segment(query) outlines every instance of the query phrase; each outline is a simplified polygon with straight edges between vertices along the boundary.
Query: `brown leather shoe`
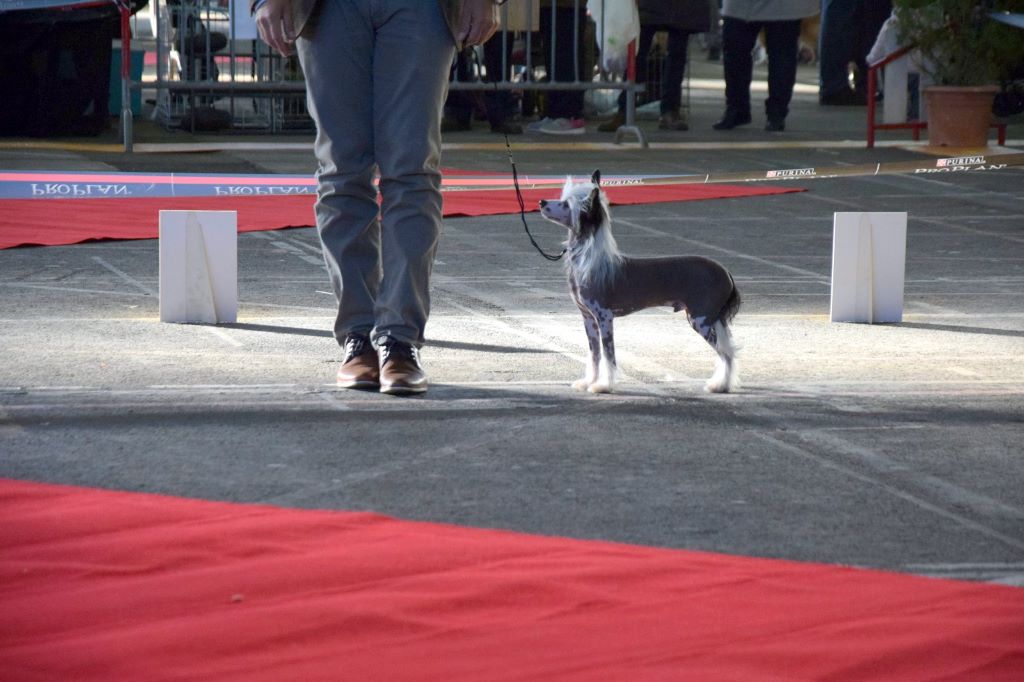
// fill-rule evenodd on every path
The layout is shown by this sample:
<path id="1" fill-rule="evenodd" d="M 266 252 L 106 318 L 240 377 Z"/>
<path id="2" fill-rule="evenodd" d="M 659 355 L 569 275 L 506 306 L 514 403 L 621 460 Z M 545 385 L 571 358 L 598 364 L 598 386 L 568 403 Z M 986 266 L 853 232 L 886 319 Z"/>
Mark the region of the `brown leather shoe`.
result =
<path id="1" fill-rule="evenodd" d="M 337 373 L 337 385 L 342 388 L 361 389 L 375 389 L 379 387 L 379 372 L 378 355 L 372 346 L 367 336 L 355 333 L 351 333 L 346 336 L 344 347 L 345 351 L 344 359 Z"/>
<path id="2" fill-rule="evenodd" d="M 428 386 L 426 374 L 420 364 L 417 349 L 411 345 L 389 338 L 379 345 L 380 369 L 380 392 L 391 395 L 406 395 L 422 393 L 426 391 Z"/>

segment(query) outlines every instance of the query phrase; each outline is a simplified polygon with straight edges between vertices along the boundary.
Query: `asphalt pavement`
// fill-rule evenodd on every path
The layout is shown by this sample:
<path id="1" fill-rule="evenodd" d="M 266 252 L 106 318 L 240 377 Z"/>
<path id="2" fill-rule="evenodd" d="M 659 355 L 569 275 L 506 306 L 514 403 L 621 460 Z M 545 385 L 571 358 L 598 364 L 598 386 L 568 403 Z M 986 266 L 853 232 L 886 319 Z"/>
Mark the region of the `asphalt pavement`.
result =
<path id="1" fill-rule="evenodd" d="M 732 271 L 745 300 L 735 323 L 742 387 L 732 395 L 708 395 L 701 387 L 713 368 L 713 354 L 679 314 L 652 309 L 615 322 L 622 381 L 615 395 L 583 395 L 568 385 L 582 373 L 586 342 L 581 320 L 567 293 L 563 268 L 534 253 L 515 215 L 447 219 L 433 282 L 433 306 L 423 356 L 432 384 L 425 396 L 403 399 L 336 388 L 332 382 L 341 353 L 331 335 L 334 303 L 312 227 L 238 235 L 239 322 L 215 326 L 159 323 L 156 240 L 118 241 L 0 251 L 0 477 L 319 509 L 370 510 L 400 517 L 564 536 L 859 566 L 1024 585 L 1024 170 L 967 173 L 882 175 L 796 181 L 805 192 L 777 196 L 613 207 L 614 232 L 622 250 L 635 255 L 690 253 L 716 257 Z M 586 135 L 568 140 L 517 136 L 512 149 L 520 173 L 678 174 L 873 164 L 934 158 L 895 132 L 873 151 L 864 148 L 864 108 L 819 107 L 805 72 L 785 133 L 766 133 L 757 114 L 751 126 L 725 133 L 710 130 L 721 111 L 721 91 L 712 85 L 690 88 L 690 132 L 666 132 L 643 120 L 652 147 L 610 146 L 591 120 Z M 246 150 L 247 136 L 217 137 L 162 130 L 140 121 L 137 134 L 144 143 L 231 143 L 219 151 L 121 153 L 91 144 L 115 139 L 0 145 L 0 169 L 313 173 L 309 137 L 276 138 L 289 148 Z M 829 322 L 833 212 L 862 210 L 909 212 L 903 322 L 881 325 Z M 476 130 L 446 137 L 445 166 L 508 173 L 504 141 L 478 122 Z M 539 241 L 554 250 L 564 236 L 534 214 L 527 217 Z M 1014 121 L 1008 147 L 1024 149 L 1024 124 Z M 71 199 L 55 207 L 54 220 L 74 220 Z"/>

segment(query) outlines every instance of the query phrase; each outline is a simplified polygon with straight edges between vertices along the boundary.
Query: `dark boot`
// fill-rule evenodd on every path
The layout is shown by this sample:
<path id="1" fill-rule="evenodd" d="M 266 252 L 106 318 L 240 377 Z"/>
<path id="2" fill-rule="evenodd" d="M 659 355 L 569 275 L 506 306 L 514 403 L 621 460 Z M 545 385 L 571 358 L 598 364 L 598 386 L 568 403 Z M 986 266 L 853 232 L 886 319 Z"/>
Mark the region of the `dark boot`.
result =
<path id="1" fill-rule="evenodd" d="M 749 111 L 742 113 L 732 109 L 727 109 L 722 119 L 713 125 L 713 128 L 717 130 L 730 130 L 741 125 L 749 124 L 751 121 L 751 116 Z"/>

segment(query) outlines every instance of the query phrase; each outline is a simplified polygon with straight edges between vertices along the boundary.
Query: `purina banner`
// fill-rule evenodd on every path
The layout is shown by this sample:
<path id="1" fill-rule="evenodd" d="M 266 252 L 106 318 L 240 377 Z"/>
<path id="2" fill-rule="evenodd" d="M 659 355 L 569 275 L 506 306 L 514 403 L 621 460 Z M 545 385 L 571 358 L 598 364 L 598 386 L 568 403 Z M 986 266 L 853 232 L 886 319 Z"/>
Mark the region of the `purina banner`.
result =
<path id="1" fill-rule="evenodd" d="M 316 182 L 313 176 L 172 174 L 23 171 L 0 171 L 0 199 L 58 198 L 63 199 L 134 197 L 203 197 L 276 196 L 316 194 Z M 819 167 L 679 175 L 636 175 L 603 177 L 601 184 L 605 187 L 669 185 L 805 180 L 876 175 L 998 171 L 1024 166 L 1024 152 L 989 156 L 974 155 L 901 162 L 829 167 Z M 481 190 L 510 191 L 515 189 L 509 175 L 470 175 L 444 174 L 441 191 L 450 192 Z M 565 182 L 565 175 L 519 176 L 519 187 L 523 190 L 559 187 Z M 579 176 L 576 181 L 586 181 L 590 176 Z"/>

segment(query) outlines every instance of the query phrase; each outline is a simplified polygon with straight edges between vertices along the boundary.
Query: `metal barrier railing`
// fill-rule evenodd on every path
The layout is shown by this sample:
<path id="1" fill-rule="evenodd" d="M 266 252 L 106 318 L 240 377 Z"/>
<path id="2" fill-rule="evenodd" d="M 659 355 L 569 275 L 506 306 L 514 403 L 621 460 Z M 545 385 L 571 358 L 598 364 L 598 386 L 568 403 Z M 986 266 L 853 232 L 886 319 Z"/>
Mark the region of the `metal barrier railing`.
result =
<path id="1" fill-rule="evenodd" d="M 244 132 L 283 132 L 291 130 L 308 131 L 313 128 L 305 107 L 305 87 L 296 57 L 284 58 L 274 53 L 262 42 L 251 37 L 238 38 L 228 8 L 218 0 L 152 0 L 152 10 L 155 20 L 156 73 L 154 79 L 143 86 L 156 89 L 154 119 L 163 125 L 193 130 L 222 129 Z"/>
<path id="2" fill-rule="evenodd" d="M 156 72 L 141 87 L 156 90 L 153 119 L 166 126 L 193 130 L 216 129 L 227 131 L 275 133 L 312 130 L 314 126 L 306 110 L 305 86 L 297 58 L 283 58 L 257 39 L 238 36 L 226 0 L 151 0 L 156 58 Z M 631 133 L 646 147 L 643 133 L 636 126 L 636 96 L 645 86 L 636 82 L 632 53 L 629 72 L 620 79 L 603 72 L 596 55 L 595 28 L 585 11 L 586 0 L 574 0 L 571 27 L 559 21 L 558 3 L 551 0 L 516 0 L 516 10 L 528 23 L 518 23 L 507 2 L 501 8 L 502 30 L 491 39 L 501 45 L 500 74 L 485 73 L 481 48 L 476 48 L 478 66 L 465 78 L 453 77 L 449 90 L 529 92 L 536 97 L 551 91 L 626 91 L 626 124 L 615 139 Z M 566 78 L 563 67 L 556 82 L 549 66 L 555 63 L 556 53 L 564 52 L 564 40 L 572 40 L 572 78 Z M 550 12 L 543 22 L 547 32 L 540 33 L 540 12 Z"/>

